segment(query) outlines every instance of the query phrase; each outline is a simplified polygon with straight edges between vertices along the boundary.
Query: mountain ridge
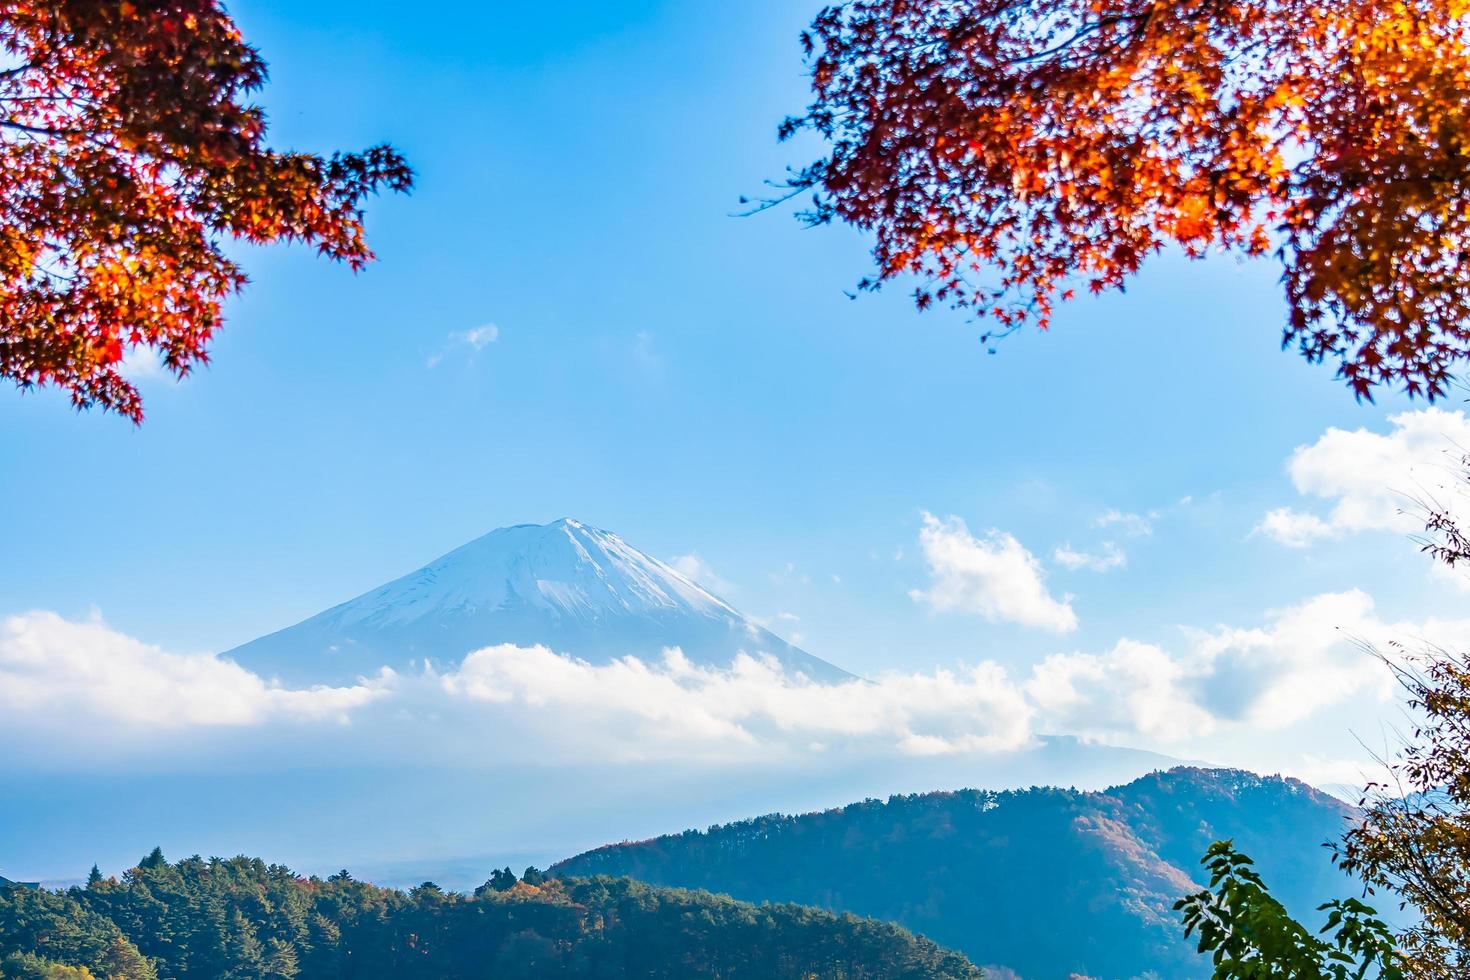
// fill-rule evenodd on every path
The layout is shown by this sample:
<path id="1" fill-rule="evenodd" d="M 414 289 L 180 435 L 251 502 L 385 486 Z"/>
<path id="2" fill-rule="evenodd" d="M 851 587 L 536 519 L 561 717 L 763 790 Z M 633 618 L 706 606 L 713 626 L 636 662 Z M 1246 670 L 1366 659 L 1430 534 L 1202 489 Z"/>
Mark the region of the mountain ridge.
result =
<path id="1" fill-rule="evenodd" d="M 571 877 L 598 874 L 623 875 L 662 886 L 706 889 L 746 901 L 789 901 L 891 921 L 966 954 L 980 965 L 1003 966 L 1030 980 L 1064 980 L 1073 974 L 1104 980 L 1125 980 L 1151 973 L 1164 980 L 1193 980 L 1202 967 L 1172 908 L 1173 901 L 1203 886 L 1199 858 L 1212 840 L 1230 838 L 1256 860 L 1273 891 L 1294 913 L 1313 919 L 1316 905 L 1354 890 L 1318 845 L 1339 834 L 1353 808 L 1292 778 L 1178 766 L 1096 793 L 1042 786 L 1020 791 L 960 790 L 889 797 L 796 816 L 772 815 L 634 842 L 606 845 L 552 865 L 551 873 Z"/>

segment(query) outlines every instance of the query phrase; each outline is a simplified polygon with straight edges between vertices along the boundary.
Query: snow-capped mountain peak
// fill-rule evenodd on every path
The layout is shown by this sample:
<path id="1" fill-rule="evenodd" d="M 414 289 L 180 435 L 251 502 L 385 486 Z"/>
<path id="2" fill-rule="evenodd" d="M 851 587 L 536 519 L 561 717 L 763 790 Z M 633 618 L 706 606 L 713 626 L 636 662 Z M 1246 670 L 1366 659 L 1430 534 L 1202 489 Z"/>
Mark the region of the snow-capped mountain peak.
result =
<path id="1" fill-rule="evenodd" d="M 678 646 L 694 663 L 725 665 L 740 651 L 766 654 L 815 678 L 834 679 L 845 673 L 781 640 L 675 569 L 627 544 L 617 535 L 566 517 L 545 525 L 526 524 L 498 529 L 446 554 L 419 569 L 305 621 L 232 650 L 227 655 L 252 668 L 297 681 L 322 682 L 373 671 L 384 664 L 401 670 L 409 661 L 456 662 L 472 650 L 497 643 L 538 644 L 593 661 L 628 655 L 655 660 L 666 647 Z"/>
<path id="2" fill-rule="evenodd" d="M 464 614 L 523 605 L 558 616 L 571 616 L 594 621 L 605 616 L 679 610 L 699 615 L 737 614 L 731 607 L 668 565 L 627 545 L 619 536 L 567 518 L 545 525 L 519 525 L 496 530 L 445 555 L 426 566 L 337 608 L 342 622 L 405 622 L 448 613 Z"/>

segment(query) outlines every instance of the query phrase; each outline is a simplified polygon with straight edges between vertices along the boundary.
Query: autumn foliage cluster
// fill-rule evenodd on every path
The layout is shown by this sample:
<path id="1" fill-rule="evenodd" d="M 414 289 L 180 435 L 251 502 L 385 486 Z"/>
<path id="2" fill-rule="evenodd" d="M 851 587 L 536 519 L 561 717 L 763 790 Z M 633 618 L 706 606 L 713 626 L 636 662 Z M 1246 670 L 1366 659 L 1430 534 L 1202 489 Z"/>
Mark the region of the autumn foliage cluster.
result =
<path id="1" fill-rule="evenodd" d="M 813 221 L 840 219 L 875 232 L 876 274 L 863 284 L 871 288 L 905 274 L 920 276 L 919 305 L 941 302 L 992 318 L 1001 333 L 1032 321 L 1045 327 L 1058 297 L 1120 288 L 1148 257 L 1172 245 L 1195 257 L 1214 249 L 1279 256 L 1289 313 L 1283 341 L 1314 361 L 1330 360 L 1360 398 L 1385 384 L 1432 398 L 1445 393 L 1455 362 L 1470 352 L 1470 4 L 1461 0 L 860 0 L 824 9 L 805 36 L 815 101 L 782 132 L 815 131 L 828 141 L 828 155 L 793 174 L 792 192 L 814 191 Z"/>
<path id="2" fill-rule="evenodd" d="M 1415 923 L 1400 939 L 1413 977 L 1448 980 L 1470 974 L 1470 657 L 1461 652 L 1434 650 L 1412 655 L 1404 655 L 1390 661 L 1408 694 L 1409 707 L 1421 718 L 1412 739 L 1390 769 L 1390 778 L 1369 786 L 1364 801 L 1364 820 L 1345 835 L 1337 852 L 1340 864 L 1375 890 L 1413 910 Z"/>
<path id="3" fill-rule="evenodd" d="M 361 204 L 376 189 L 406 190 L 412 176 L 402 157 L 386 146 L 329 158 L 268 148 L 264 113 L 247 99 L 266 79 L 266 65 L 215 0 L 48 0 L 26 3 L 0 1 L 0 374 L 23 385 L 56 384 L 68 390 L 79 407 L 95 404 L 141 419 L 139 393 L 118 371 L 125 353 L 140 344 L 154 350 L 179 375 L 206 359 L 206 345 L 221 323 L 221 302 L 244 283 L 243 273 L 220 249 L 227 238 L 252 242 L 301 241 L 356 268 L 372 257 L 363 236 Z"/>
<path id="4" fill-rule="evenodd" d="M 1462 650 L 1397 644 L 1378 654 L 1401 685 L 1415 725 L 1384 777 L 1369 785 L 1362 801 L 1364 820 L 1345 834 L 1335 853 L 1340 866 L 1363 880 L 1370 889 L 1398 899 L 1401 906 L 1413 910 L 1415 924 L 1400 938 L 1412 977 L 1445 980 L 1470 975 L 1470 655 Z M 1470 531 L 1456 513 L 1439 502 L 1426 505 L 1424 550 L 1448 567 L 1462 571 L 1470 564 Z M 1460 493 L 1470 487 L 1470 454 L 1460 458 Z"/>

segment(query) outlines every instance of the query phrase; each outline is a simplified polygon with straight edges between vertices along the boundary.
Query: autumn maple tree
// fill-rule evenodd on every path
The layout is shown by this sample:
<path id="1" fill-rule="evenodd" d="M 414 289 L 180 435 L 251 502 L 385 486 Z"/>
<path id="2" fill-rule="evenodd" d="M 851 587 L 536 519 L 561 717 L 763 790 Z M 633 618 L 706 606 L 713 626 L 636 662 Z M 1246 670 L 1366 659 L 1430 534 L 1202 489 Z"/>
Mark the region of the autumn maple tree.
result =
<path id="1" fill-rule="evenodd" d="M 206 360 L 206 345 L 221 323 L 221 303 L 246 282 L 242 270 L 221 251 L 229 238 L 254 243 L 297 241 L 357 268 L 373 257 L 363 237 L 363 198 L 379 189 L 407 190 L 413 175 L 401 156 L 387 145 L 328 157 L 269 148 L 264 113 L 247 100 L 266 80 L 266 65 L 219 4 L 210 0 L 71 0 L 26 3 L 0 1 L 0 374 L 23 386 L 58 385 L 80 406 L 98 405 L 140 421 L 143 411 L 138 393 L 118 370 L 127 351 L 148 347 L 177 375 Z"/>
<path id="2" fill-rule="evenodd" d="M 810 221 L 843 220 L 874 233 L 876 268 L 867 289 L 904 275 L 919 276 L 918 305 L 945 303 L 992 319 L 992 334 L 1050 320 L 1056 300 L 1081 289 L 1121 289 L 1147 258 L 1172 245 L 1194 258 L 1215 249 L 1278 257 L 1289 311 L 1283 340 L 1313 361 L 1331 360 L 1360 398 L 1387 383 L 1430 398 L 1443 394 L 1457 362 L 1470 352 L 1470 0 L 854 0 L 824 9 L 804 37 L 815 95 L 806 112 L 784 123 L 783 136 L 811 130 L 829 142 L 825 157 L 791 175 L 790 193 L 814 192 Z"/>

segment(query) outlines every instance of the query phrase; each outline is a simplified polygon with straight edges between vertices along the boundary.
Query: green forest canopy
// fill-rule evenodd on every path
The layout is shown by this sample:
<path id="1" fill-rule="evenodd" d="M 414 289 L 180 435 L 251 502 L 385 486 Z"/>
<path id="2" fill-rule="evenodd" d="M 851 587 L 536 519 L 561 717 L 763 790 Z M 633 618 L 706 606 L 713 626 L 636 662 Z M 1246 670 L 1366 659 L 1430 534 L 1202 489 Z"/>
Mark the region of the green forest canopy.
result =
<path id="1" fill-rule="evenodd" d="M 94 875 L 86 887 L 56 890 L 0 886 L 0 977 L 16 980 L 110 977 L 126 980 L 169 978 L 405 978 L 516 977 L 679 978 L 857 980 L 978 980 L 981 972 L 963 957 L 889 924 L 792 905 L 756 906 L 701 892 L 655 888 L 625 879 L 602 878 L 521 882 L 505 871 L 470 896 L 444 891 L 430 882 L 405 893 L 357 881 L 345 872 L 326 879 L 300 877 L 285 867 L 243 857 L 226 860 L 193 857 L 171 864 L 157 850 L 119 880 Z"/>

